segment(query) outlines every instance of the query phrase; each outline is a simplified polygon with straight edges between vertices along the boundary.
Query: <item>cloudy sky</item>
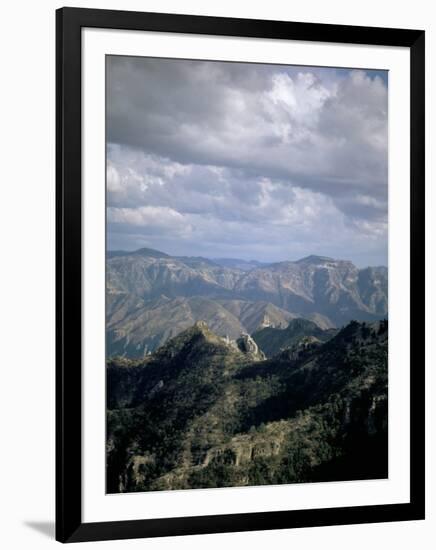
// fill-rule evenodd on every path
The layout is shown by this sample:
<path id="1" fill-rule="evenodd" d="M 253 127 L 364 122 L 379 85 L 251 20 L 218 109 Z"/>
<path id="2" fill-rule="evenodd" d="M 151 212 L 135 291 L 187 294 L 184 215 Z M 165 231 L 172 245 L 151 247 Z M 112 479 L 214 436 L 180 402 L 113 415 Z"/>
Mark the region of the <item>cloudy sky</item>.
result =
<path id="1" fill-rule="evenodd" d="M 383 72 L 324 68 L 124 57 L 110 56 L 107 63 L 107 191 L 108 248 L 130 250 L 148 246 L 175 255 L 199 255 L 209 257 L 233 257 L 266 261 L 294 260 L 313 253 L 351 260 L 360 266 L 387 264 L 387 74 Z"/>

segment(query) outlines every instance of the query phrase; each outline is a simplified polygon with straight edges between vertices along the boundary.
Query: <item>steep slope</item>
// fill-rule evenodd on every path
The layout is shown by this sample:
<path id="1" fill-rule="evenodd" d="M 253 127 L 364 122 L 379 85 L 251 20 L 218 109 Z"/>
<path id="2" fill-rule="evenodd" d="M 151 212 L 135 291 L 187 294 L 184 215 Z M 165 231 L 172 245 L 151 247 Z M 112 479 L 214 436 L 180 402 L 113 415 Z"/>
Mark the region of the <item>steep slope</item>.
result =
<path id="1" fill-rule="evenodd" d="M 108 421 L 107 460 L 108 492 L 114 492 L 252 485 L 259 484 L 378 478 L 387 476 L 387 321 L 371 324 L 351 323 L 325 344 L 309 336 L 269 360 L 261 360 L 214 335 L 204 323 L 198 323 L 169 342 L 145 360 L 137 362 L 117 360 L 108 363 Z"/>
<path id="2" fill-rule="evenodd" d="M 358 282 L 357 281 L 360 296 L 362 300 L 369 309 L 377 314 L 385 315 L 388 310 L 388 272 L 386 267 L 380 266 L 378 267 L 369 267 L 359 271 Z"/>
<path id="3" fill-rule="evenodd" d="M 296 262 L 283 262 L 250 271 L 238 280 L 234 289 L 249 299 L 260 299 L 268 301 L 279 307 L 300 315 L 318 313 L 327 316 L 339 327 L 354 318 L 362 320 L 375 320 L 378 315 L 387 315 L 387 284 L 382 284 L 382 279 L 387 277 L 381 272 L 365 270 L 359 279 L 360 272 L 351 262 L 316 256 L 310 256 Z M 386 303 L 382 299 L 383 292 L 386 297 Z M 360 293 L 365 295 L 364 301 Z"/>
<path id="4" fill-rule="evenodd" d="M 190 327 L 197 321 L 206 320 L 211 329 L 221 336 L 227 336 L 234 340 L 246 331 L 244 325 L 227 309 L 218 302 L 207 298 L 198 296 L 188 298 L 180 297 L 171 299 L 164 296 L 158 299 L 146 302 L 142 301 L 129 314 L 122 316 L 117 308 L 112 315 L 108 316 L 106 333 L 107 351 L 108 357 L 119 355 L 134 358 L 141 358 L 160 347 L 167 341 Z"/>
<path id="5" fill-rule="evenodd" d="M 244 331 L 250 334 L 261 326 L 286 326 L 293 315 L 266 302 L 251 302 L 236 300 L 213 300 L 202 296 L 170 298 L 163 296 L 157 299 L 145 301 L 134 294 L 118 292 L 110 292 L 107 298 L 107 315 L 106 332 L 107 356 L 126 356 L 132 358 L 140 358 L 154 351 L 168 340 L 191 326 L 197 321 L 204 320 L 213 331 L 220 336 L 227 336 L 235 341 Z"/>
<path id="6" fill-rule="evenodd" d="M 295 317 L 293 314 L 274 305 L 268 302 L 262 301 L 234 300 L 218 300 L 219 303 L 236 317 L 247 332 L 251 334 L 261 327 L 269 326 L 276 327 L 283 327 L 287 326 L 288 322 Z"/>
<path id="7" fill-rule="evenodd" d="M 321 329 L 326 330 L 330 329 L 335 328 L 335 324 L 327 317 L 326 316 L 319 313 L 308 313 L 310 314 L 306 314 L 303 318 L 305 318 L 313 322 L 318 325 Z"/>
<path id="8" fill-rule="evenodd" d="M 312 320 L 323 329 L 342 326 L 353 319 L 370 321 L 387 317 L 388 297 L 387 268 L 375 267 L 359 270 L 351 262 L 316 256 L 310 256 L 296 262 L 285 262 L 255 267 L 249 271 L 220 265 L 210 259 L 199 257 L 172 257 L 152 249 L 143 249 L 133 252 L 108 252 L 107 267 L 107 304 L 108 354 L 129 354 L 133 357 L 140 357 L 156 348 L 197 320 L 204 318 L 217 333 L 235 338 L 243 331 L 251 333 L 263 326 L 285 327 L 290 320 L 297 317 Z M 173 300 L 174 316 L 167 305 L 162 305 L 161 300 Z"/>
<path id="9" fill-rule="evenodd" d="M 254 268 L 248 271 L 223 266 L 204 258 L 170 257 L 156 251 L 147 252 L 148 248 L 132 253 L 109 253 L 107 264 L 107 280 L 110 291 L 134 293 L 144 299 L 157 297 L 163 294 L 170 297 L 199 295 L 217 299 L 237 299 L 269 302 L 292 313 L 305 314 L 322 314 L 340 326 L 354 317 L 369 320 L 387 314 L 387 269 L 382 267 L 368 268 L 359 270 L 351 262 L 316 256 L 310 256 L 296 262 L 283 262 Z"/>
<path id="10" fill-rule="evenodd" d="M 153 355 L 140 362 L 125 360 L 109 361 L 107 371 L 108 435 L 108 491 L 113 492 L 138 489 L 140 480 L 141 486 L 171 469 L 182 459 L 184 451 L 184 435 L 196 418 L 210 412 L 221 396 L 232 374 L 243 364 L 251 364 L 253 360 L 252 354 L 245 354 L 234 345 L 228 344 L 211 332 L 205 324 L 200 322 L 168 342 Z M 221 408 L 218 417 L 211 421 L 209 433 L 198 436 L 213 444 L 215 440 L 213 433 L 216 428 L 222 433 L 229 418 Z M 133 472 L 137 465 L 141 465 L 140 472 L 132 478 L 130 470 L 133 459 Z"/>
<path id="11" fill-rule="evenodd" d="M 253 334 L 253 338 L 261 349 L 265 353 L 267 357 L 271 357 L 279 353 L 282 349 L 287 348 L 292 346 L 304 337 L 313 337 L 322 342 L 326 341 L 336 335 L 338 331 L 334 329 L 322 330 L 318 325 L 311 321 L 300 318 L 291 320 L 286 328 L 265 327 L 257 331 Z"/>
<path id="12" fill-rule="evenodd" d="M 212 263 L 209 264 L 203 261 L 198 261 L 168 257 L 157 257 L 153 252 L 153 255 L 141 254 L 130 254 L 122 256 L 118 255 L 111 258 L 107 261 L 107 285 L 113 291 L 133 293 L 142 298 L 147 299 L 153 298 L 163 295 L 174 297 L 182 296 L 187 297 L 198 295 L 221 297 L 230 296 L 230 292 L 241 273 L 235 270 L 227 269 Z"/>

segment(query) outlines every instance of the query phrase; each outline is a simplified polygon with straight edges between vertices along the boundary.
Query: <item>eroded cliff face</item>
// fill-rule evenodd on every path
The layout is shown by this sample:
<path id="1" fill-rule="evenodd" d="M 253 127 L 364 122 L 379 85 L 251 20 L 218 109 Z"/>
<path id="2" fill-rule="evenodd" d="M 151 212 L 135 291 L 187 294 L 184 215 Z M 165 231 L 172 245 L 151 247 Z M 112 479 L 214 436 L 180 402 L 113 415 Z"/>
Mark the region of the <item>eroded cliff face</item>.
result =
<path id="1" fill-rule="evenodd" d="M 134 252 L 119 252 L 107 258 L 107 352 L 109 357 L 122 355 L 138 358 L 146 356 L 200 320 L 206 320 L 210 328 L 218 335 L 236 339 L 244 332 L 251 334 L 264 327 L 285 328 L 292 319 L 303 317 L 314 322 L 322 329 L 340 327 L 354 319 L 373 321 L 387 316 L 388 296 L 387 269 L 383 267 L 358 268 L 348 261 L 319 256 L 311 256 L 295 262 L 288 261 L 265 265 L 251 262 L 249 270 L 239 268 L 237 263 L 221 265 L 205 258 L 172 257 L 157 251 L 145 249 Z"/>
<path id="2" fill-rule="evenodd" d="M 238 349 L 249 357 L 254 361 L 260 361 L 266 359 L 265 354 L 260 349 L 255 341 L 249 334 L 243 333 L 236 341 L 236 345 Z"/>
<path id="3" fill-rule="evenodd" d="M 270 360 L 259 359 L 259 351 L 248 338 L 238 347 L 213 334 L 204 322 L 197 324 L 141 363 L 118 366 L 112 362 L 108 369 L 109 388 L 124 388 L 108 400 L 112 406 L 108 416 L 108 488 L 113 492 L 233 486 L 343 479 L 365 479 L 387 477 L 387 321 L 371 324 L 352 323 L 325 344 L 312 337 L 306 337 Z M 126 391 L 132 382 L 135 390 Z"/>

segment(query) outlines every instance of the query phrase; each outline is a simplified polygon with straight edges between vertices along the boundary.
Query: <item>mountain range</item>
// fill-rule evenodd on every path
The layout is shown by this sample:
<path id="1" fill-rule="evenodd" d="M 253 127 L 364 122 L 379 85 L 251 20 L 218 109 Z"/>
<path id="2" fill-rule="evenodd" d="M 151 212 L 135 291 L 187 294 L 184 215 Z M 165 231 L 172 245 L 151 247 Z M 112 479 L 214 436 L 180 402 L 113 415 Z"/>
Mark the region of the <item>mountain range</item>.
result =
<path id="1" fill-rule="evenodd" d="M 217 335 L 236 339 L 243 333 L 253 334 L 268 327 L 285 329 L 293 319 L 304 318 L 313 322 L 321 329 L 339 328 L 353 320 L 369 322 L 387 318 L 388 308 L 388 270 L 383 266 L 358 269 L 352 262 L 319 256 L 309 256 L 298 261 L 287 261 L 268 264 L 237 259 L 211 259 L 200 257 L 172 256 L 153 249 L 140 249 L 135 251 L 108 251 L 106 265 L 107 296 L 106 307 L 106 336 L 108 357 L 119 356 L 141 358 L 154 351 L 197 321 L 204 320 Z"/>
<path id="2" fill-rule="evenodd" d="M 387 364 L 388 322 L 351 322 L 339 331 L 325 330 L 304 319 L 292 320 L 286 329 L 267 327 L 255 333 L 255 339 L 246 334 L 235 341 L 216 335 L 204 321 L 195 323 L 144 358 L 134 360 L 123 357 L 109 359 L 107 365 L 107 491 L 111 493 L 160 490 L 383 478 L 387 477 Z M 266 358 L 256 341 L 268 343 L 270 358 Z"/>

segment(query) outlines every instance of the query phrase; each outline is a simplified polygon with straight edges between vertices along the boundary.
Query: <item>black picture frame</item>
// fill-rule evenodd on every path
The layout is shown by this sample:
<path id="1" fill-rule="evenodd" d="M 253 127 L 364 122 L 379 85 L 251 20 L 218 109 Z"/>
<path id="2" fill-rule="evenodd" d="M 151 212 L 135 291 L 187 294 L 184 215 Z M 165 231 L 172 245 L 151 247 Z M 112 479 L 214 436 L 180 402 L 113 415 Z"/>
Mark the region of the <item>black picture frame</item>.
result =
<path id="1" fill-rule="evenodd" d="M 72 542 L 197 534 L 424 519 L 425 512 L 424 343 L 424 183 L 425 91 L 424 70 L 425 32 L 418 30 L 349 26 L 135 12 L 69 8 L 61 8 L 56 13 L 56 121 L 57 239 L 56 282 L 57 313 L 56 448 L 56 540 L 63 542 Z M 83 27 L 277 39 L 393 46 L 409 48 L 411 64 L 410 85 L 411 128 L 410 143 L 411 234 L 410 239 L 411 261 L 411 324 L 410 399 L 411 410 L 410 503 L 207 516 L 82 523 L 81 362 L 82 275 L 81 176 L 81 54 L 82 46 L 81 31 Z"/>

